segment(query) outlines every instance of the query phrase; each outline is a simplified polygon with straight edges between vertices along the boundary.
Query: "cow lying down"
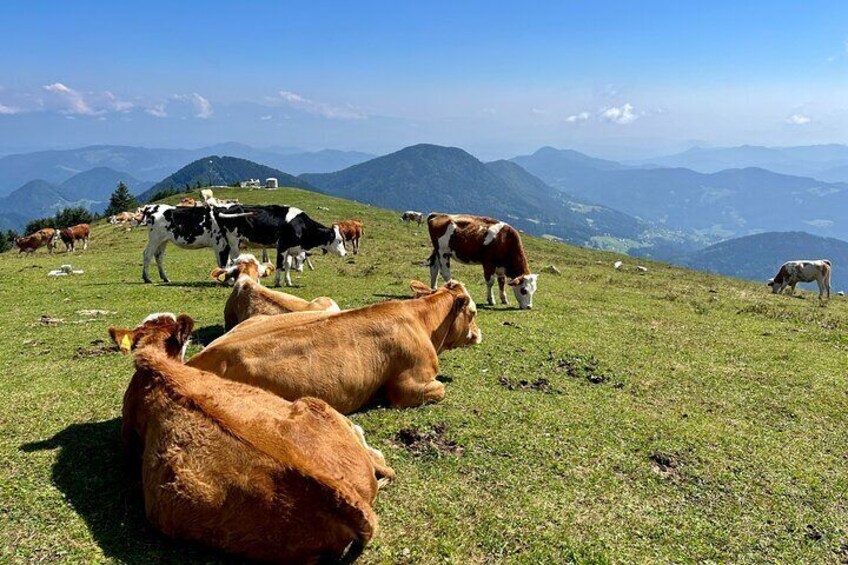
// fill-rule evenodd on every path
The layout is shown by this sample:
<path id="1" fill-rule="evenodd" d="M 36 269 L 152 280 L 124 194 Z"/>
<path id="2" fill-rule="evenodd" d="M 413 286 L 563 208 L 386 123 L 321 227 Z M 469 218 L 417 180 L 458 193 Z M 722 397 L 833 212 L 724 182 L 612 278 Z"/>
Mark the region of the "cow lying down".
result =
<path id="1" fill-rule="evenodd" d="M 179 361 L 194 324 L 186 315 L 153 314 L 133 330 L 110 328 L 110 336 L 126 352 L 134 350 L 136 370 L 123 399 L 122 432 L 124 443 L 141 445 L 142 480 L 146 515 L 155 526 L 170 537 L 192 540 L 249 558 L 282 563 L 308 563 L 340 557 L 351 542 L 360 547 L 373 537 L 378 520 L 372 508 L 378 489 L 395 476 L 380 452 L 367 446 L 361 429 L 322 401 L 311 397 L 289 402 L 263 390 L 186 366 Z"/>
<path id="2" fill-rule="evenodd" d="M 783 264 L 774 278 L 769 280 L 767 284 L 771 287 L 773 293 L 778 294 L 784 291 L 787 285 L 790 289 L 790 294 L 794 294 L 796 284 L 800 282 L 817 282 L 819 290 L 819 298 L 822 299 L 826 291 L 828 300 L 830 299 L 832 266 L 830 260 L 797 260 L 788 261 Z"/>
<path id="3" fill-rule="evenodd" d="M 322 399 L 342 413 L 350 413 L 378 400 L 385 400 L 392 407 L 410 407 L 443 400 L 445 393 L 445 386 L 436 379 L 439 367 L 438 354 L 445 350 L 481 343 L 482 337 L 475 320 L 477 309 L 464 286 L 453 280 L 438 290 L 432 290 L 421 282 L 413 281 L 413 289 L 418 297 L 410 300 L 393 300 L 339 313 L 305 312 L 274 316 L 261 316 L 246 321 L 214 341 L 187 362 L 189 366 L 214 372 L 225 378 L 258 386 L 286 399 L 314 396 Z"/>
<path id="4" fill-rule="evenodd" d="M 310 301 L 289 294 L 268 289 L 259 283 L 259 278 L 267 277 L 275 268 L 270 264 L 262 264 L 251 254 L 242 254 L 234 262 L 233 266 L 226 268 L 216 268 L 211 273 L 212 278 L 221 282 L 235 281 L 232 291 L 226 303 L 224 311 L 225 330 L 230 330 L 242 321 L 257 315 L 272 315 L 306 311 L 316 311 L 339 312 L 339 308 L 335 301 L 327 297 L 320 297 Z"/>

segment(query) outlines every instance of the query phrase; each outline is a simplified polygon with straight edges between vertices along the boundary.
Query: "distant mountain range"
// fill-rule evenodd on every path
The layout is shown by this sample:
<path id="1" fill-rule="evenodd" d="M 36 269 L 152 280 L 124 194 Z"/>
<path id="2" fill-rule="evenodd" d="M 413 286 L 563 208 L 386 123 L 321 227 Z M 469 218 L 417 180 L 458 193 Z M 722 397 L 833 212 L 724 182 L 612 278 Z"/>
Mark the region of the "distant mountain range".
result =
<path id="1" fill-rule="evenodd" d="M 848 238 L 848 224 L 844 220 L 848 204 L 848 184 L 823 182 L 812 178 L 784 175 L 758 168 L 732 169 L 710 174 L 705 174 L 682 168 L 629 168 L 606 161 L 590 160 L 574 152 L 545 148 L 531 155 L 513 158 L 515 162 L 553 186 L 579 198 L 595 202 L 651 222 L 657 222 L 673 230 L 684 231 L 706 243 L 767 231 L 786 230 L 811 231 L 824 236 Z"/>
<path id="2" fill-rule="evenodd" d="M 832 282 L 833 291 L 844 290 L 848 285 L 848 242 L 832 238 L 824 238 L 801 232 L 769 232 L 725 241 L 692 253 L 682 258 L 678 263 L 700 270 L 746 279 L 765 281 L 775 275 L 784 261 L 796 259 L 830 259 L 833 265 Z"/>
<path id="3" fill-rule="evenodd" d="M 82 206 L 92 211 L 102 211 L 107 205 L 110 196 L 120 182 L 124 182 L 133 193 L 138 193 L 148 188 L 151 183 L 138 180 L 130 175 L 105 167 L 98 167 L 73 176 L 58 185 L 42 179 L 29 181 L 5 197 L 0 198 L 0 227 L 7 229 L 20 229 L 30 219 L 51 215 L 65 207 Z"/>
<path id="4" fill-rule="evenodd" d="M 712 173 L 727 169 L 757 167 L 783 174 L 812 177 L 823 181 L 836 182 L 848 182 L 848 146 L 836 144 L 824 145 L 789 147 L 769 147 L 745 145 L 736 147 L 718 148 L 710 148 L 696 147 L 678 154 L 645 160 L 642 165 L 669 167 L 683 167 L 705 173 Z"/>
<path id="5" fill-rule="evenodd" d="M 227 156 L 213 156 L 204 157 L 188 164 L 139 195 L 140 201 L 146 201 L 161 191 L 174 190 L 182 190 L 188 187 L 193 189 L 198 183 L 203 186 L 218 185 L 227 185 L 250 179 L 259 179 L 263 182 L 270 177 L 278 178 L 279 186 L 293 187 L 314 190 L 314 187 L 304 180 L 279 170 L 244 159 Z"/>
<path id="6" fill-rule="evenodd" d="M 483 163 L 462 149 L 425 144 L 419 144 L 330 174 L 305 174 L 300 176 L 328 194 L 399 210 L 412 209 L 424 212 L 437 211 L 484 214 L 508 220 L 512 225 L 531 234 L 553 236 L 575 244 L 616 249 L 626 251 L 640 246 L 647 254 L 652 247 L 671 245 L 678 250 L 692 245 L 685 236 L 665 230 L 659 230 L 651 224 L 614 210 L 572 197 L 554 189 L 516 164 L 506 161 Z"/>
<path id="7" fill-rule="evenodd" d="M 351 151 L 326 150 L 315 152 L 306 152 L 292 148 L 259 149 L 236 143 L 227 143 L 196 149 L 162 149 L 112 145 L 90 146 L 77 149 L 41 151 L 32 153 L 8 155 L 0 159 L 0 197 L 35 179 L 42 179 L 54 184 L 59 184 L 79 173 L 98 167 L 105 167 L 124 172 L 138 179 L 146 181 L 159 181 L 186 164 L 208 155 L 229 155 L 262 163 L 275 168 L 298 174 L 305 172 L 331 172 L 373 158 L 370 154 Z"/>

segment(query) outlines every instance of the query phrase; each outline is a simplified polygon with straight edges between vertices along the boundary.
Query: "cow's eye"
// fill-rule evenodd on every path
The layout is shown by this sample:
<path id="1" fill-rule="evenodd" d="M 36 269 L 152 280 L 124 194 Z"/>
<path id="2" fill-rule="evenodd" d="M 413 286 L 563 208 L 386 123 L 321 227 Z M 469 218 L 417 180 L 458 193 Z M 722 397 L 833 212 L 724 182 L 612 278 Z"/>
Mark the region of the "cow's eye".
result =
<path id="1" fill-rule="evenodd" d="M 523 295 L 527 295 L 528 293 L 527 289 L 526 288 L 522 288 L 520 291 L 521 294 Z"/>

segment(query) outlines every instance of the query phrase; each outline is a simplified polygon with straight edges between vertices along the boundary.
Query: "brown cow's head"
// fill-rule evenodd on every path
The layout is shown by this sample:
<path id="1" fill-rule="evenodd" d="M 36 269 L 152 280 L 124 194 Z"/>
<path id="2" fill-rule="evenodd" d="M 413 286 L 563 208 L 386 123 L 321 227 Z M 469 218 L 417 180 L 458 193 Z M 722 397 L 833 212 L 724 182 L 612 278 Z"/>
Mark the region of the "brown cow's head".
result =
<path id="1" fill-rule="evenodd" d="M 414 293 L 416 298 L 440 292 L 450 293 L 454 299 L 453 308 L 446 318 L 451 323 L 440 349 L 449 349 L 474 345 L 482 343 L 482 333 L 476 322 L 477 307 L 464 285 L 460 281 L 451 280 L 440 289 L 434 290 L 419 281 L 411 281 L 410 286 Z"/>
<path id="2" fill-rule="evenodd" d="M 194 323 L 193 319 L 187 315 L 182 314 L 178 317 L 171 313 L 156 313 L 149 316 L 133 329 L 109 328 L 109 334 L 114 343 L 119 346 L 122 352 L 128 353 L 141 347 L 158 347 L 164 349 L 169 357 L 183 360 Z"/>
<path id="3" fill-rule="evenodd" d="M 538 274 L 525 274 L 515 278 L 508 283 L 512 287 L 520 309 L 531 309 L 533 304 L 533 296 L 537 289 Z"/>
<path id="4" fill-rule="evenodd" d="M 228 283 L 237 279 L 242 275 L 248 275 L 255 283 L 261 278 L 269 276 L 274 270 L 274 266 L 270 263 L 261 264 L 252 254 L 241 254 L 235 261 L 233 266 L 226 268 L 214 268 L 210 274 L 211 278 L 223 283 Z"/>

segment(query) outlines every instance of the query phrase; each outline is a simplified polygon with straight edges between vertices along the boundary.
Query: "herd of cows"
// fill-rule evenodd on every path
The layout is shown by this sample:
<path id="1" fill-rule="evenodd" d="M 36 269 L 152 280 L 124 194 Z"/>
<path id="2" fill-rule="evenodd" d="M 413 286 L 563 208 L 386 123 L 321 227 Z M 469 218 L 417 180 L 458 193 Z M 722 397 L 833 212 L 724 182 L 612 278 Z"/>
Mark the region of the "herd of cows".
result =
<path id="1" fill-rule="evenodd" d="M 405 409 L 443 400 L 446 386 L 437 380 L 440 352 L 481 343 L 476 304 L 463 284 L 451 278 L 451 259 L 483 266 L 489 305 L 494 303 L 493 283 L 498 279 L 501 303 L 507 303 L 506 286 L 511 286 L 520 309 L 531 309 L 539 275 L 531 273 L 519 233 L 506 223 L 480 216 L 405 212 L 401 220 L 427 224 L 431 244 L 430 285 L 412 280 L 413 297 L 343 311 L 330 296 L 308 300 L 262 286 L 260 279 L 276 272 L 276 287 L 284 270 L 286 285 L 291 285 L 290 268 L 300 269 L 313 250 L 344 256 L 348 241 L 358 254 L 364 224 L 355 219 L 324 226 L 296 207 L 275 205 L 243 205 L 235 201 L 221 201 L 205 190 L 203 201 L 148 205 L 113 221 L 148 226 L 148 242 L 143 255 L 143 280 L 149 282 L 148 265 L 154 258 L 162 281 L 168 281 L 162 262 L 169 242 L 188 249 L 212 248 L 217 265 L 209 276 L 232 287 L 223 310 L 225 333 L 188 360 L 184 356 L 195 323 L 187 314 L 153 313 L 133 329 L 109 327 L 109 335 L 122 352 L 133 354 L 136 368 L 122 401 L 122 440 L 140 458 L 146 515 L 167 536 L 197 541 L 234 554 L 267 561 L 308 563 L 354 555 L 374 536 L 377 520 L 373 504 L 379 489 L 396 476 L 380 451 L 369 446 L 362 429 L 344 416 L 376 403 Z M 830 261 L 788 261 L 769 284 L 775 293 L 801 282 L 818 281 L 821 295 L 830 295 Z M 78 240 L 87 248 L 90 227 L 83 225 L 59 231 L 42 230 L 15 243 L 23 253 L 47 244 L 50 251 L 59 237 L 72 252 Z M 252 248 L 276 251 L 276 265 L 244 252 Z M 446 284 L 436 289 L 439 274 Z"/>

